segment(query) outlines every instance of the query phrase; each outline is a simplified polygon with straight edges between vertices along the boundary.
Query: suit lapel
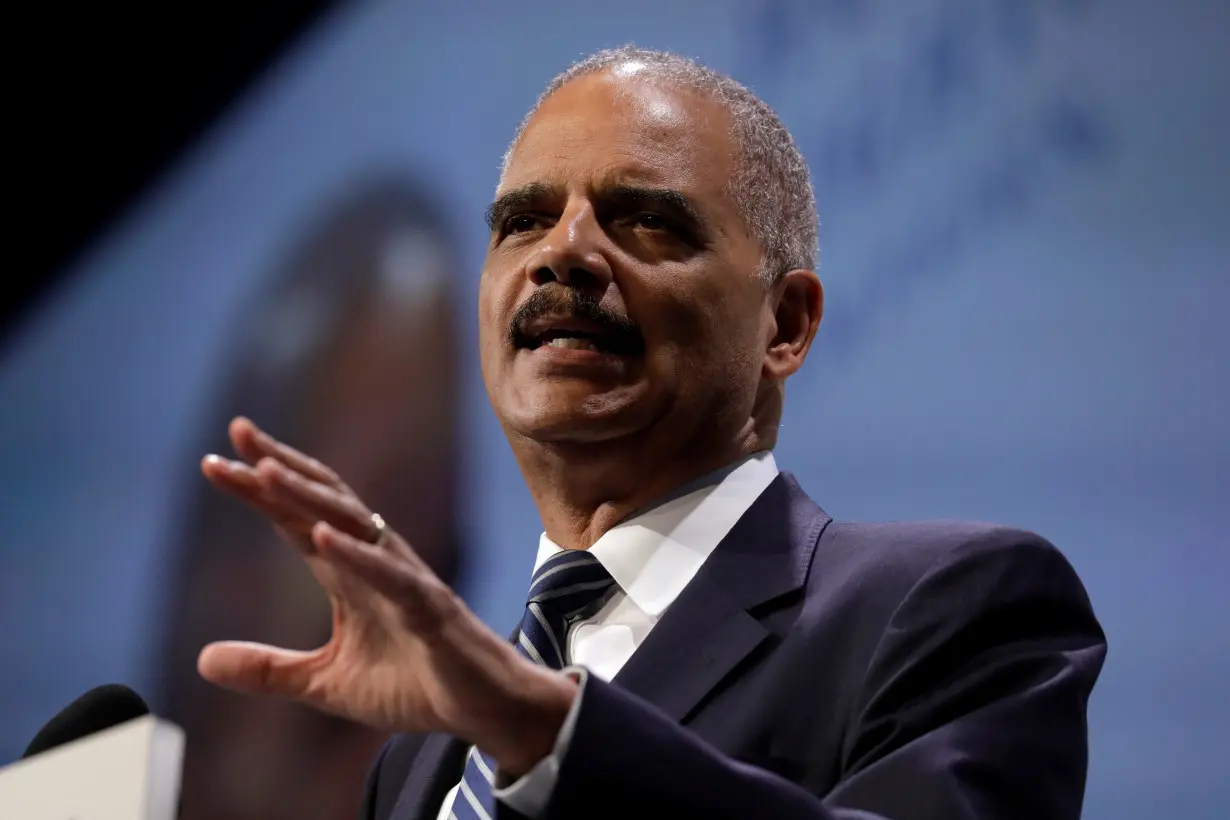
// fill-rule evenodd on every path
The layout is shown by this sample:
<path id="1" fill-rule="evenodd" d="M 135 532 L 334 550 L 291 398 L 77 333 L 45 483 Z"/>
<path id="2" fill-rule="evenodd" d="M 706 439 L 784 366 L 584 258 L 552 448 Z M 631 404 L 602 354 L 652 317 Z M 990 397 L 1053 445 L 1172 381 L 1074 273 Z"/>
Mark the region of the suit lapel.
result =
<path id="1" fill-rule="evenodd" d="M 409 773 L 390 817 L 396 820 L 434 820 L 445 795 L 461 778 L 468 746 L 463 741 L 442 733 L 432 733 L 426 737 L 410 768 Z"/>
<path id="2" fill-rule="evenodd" d="M 463 775 L 466 755 L 470 749 L 468 744 L 450 735 L 439 733 L 432 733 L 426 737 L 410 768 L 408 778 L 401 791 L 391 817 L 418 820 L 435 820 L 444 797 L 450 789 L 458 783 Z M 519 625 L 506 640 L 515 644 L 520 631 Z"/>
<path id="3" fill-rule="evenodd" d="M 772 636 L 769 630 L 748 611 L 800 589 L 804 585 L 818 538 L 830 518 L 804 494 L 791 475 L 782 473 L 769 485 L 715 550 L 612 682 L 654 704 L 674 719 L 686 723 L 708 694 L 745 659 Z"/>
<path id="4" fill-rule="evenodd" d="M 674 719 L 686 723 L 703 699 L 758 647 L 767 642 L 772 634 L 750 611 L 803 587 L 819 537 L 830 518 L 804 494 L 791 475 L 783 473 L 771 483 L 727 535 L 614 679 L 615 684 L 654 704 Z M 429 734 L 414 761 L 392 817 L 433 820 L 445 794 L 461 777 L 467 745 L 446 734 Z"/>

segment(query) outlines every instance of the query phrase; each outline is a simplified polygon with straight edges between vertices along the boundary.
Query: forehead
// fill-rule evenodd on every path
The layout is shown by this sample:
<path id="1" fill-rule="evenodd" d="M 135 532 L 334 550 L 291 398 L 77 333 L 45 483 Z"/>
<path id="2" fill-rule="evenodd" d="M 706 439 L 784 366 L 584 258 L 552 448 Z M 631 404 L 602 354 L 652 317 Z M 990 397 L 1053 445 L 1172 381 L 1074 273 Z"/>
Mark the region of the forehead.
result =
<path id="1" fill-rule="evenodd" d="M 636 182 L 673 187 L 702 201 L 724 199 L 725 185 L 733 166 L 733 147 L 727 114 L 716 102 L 700 94 L 659 81 L 600 73 L 574 78 L 547 98 L 531 119 L 509 158 L 500 186 L 501 191 L 534 182 L 570 187 L 591 185 L 597 182 Z"/>

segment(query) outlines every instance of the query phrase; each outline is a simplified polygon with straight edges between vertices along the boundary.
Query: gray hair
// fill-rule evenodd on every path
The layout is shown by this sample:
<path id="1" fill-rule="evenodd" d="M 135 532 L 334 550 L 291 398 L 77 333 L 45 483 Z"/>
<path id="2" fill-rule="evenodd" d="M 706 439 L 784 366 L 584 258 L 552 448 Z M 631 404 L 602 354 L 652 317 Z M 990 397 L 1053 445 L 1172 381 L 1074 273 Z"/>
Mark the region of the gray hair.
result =
<path id="1" fill-rule="evenodd" d="M 642 64 L 648 75 L 707 95 L 723 107 L 729 117 L 738 153 L 735 172 L 728 184 L 728 195 L 764 252 L 760 274 L 770 285 L 786 272 L 795 269 L 815 270 L 818 251 L 818 219 L 808 166 L 791 135 L 770 106 L 737 81 L 685 57 L 662 51 L 627 46 L 599 51 L 572 66 L 552 79 L 520 124 L 503 159 L 502 170 L 506 171 L 511 155 L 529 123 L 544 101 L 569 81 L 582 76 L 608 71 L 633 63 Z"/>

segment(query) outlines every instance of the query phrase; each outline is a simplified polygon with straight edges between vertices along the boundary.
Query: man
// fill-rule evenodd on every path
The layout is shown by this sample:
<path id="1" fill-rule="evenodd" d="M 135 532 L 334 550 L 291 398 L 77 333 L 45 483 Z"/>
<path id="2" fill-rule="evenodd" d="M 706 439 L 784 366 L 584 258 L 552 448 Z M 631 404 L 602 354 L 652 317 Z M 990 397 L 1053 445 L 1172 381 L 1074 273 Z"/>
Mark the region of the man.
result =
<path id="1" fill-rule="evenodd" d="M 801 367 L 822 316 L 822 290 L 814 271 L 816 216 L 805 164 L 774 112 L 735 82 L 671 55 L 625 48 L 593 56 L 552 83 L 513 141 L 490 213 L 491 237 L 480 290 L 481 361 L 488 393 L 541 514 L 545 529 L 522 623 L 512 643 L 489 629 L 329 469 L 238 419 L 230 430 L 241 461 L 206 457 L 205 475 L 269 515 L 300 550 L 334 603 L 334 632 L 327 646 L 309 653 L 234 643 L 206 646 L 198 665 L 207 679 L 243 691 L 284 696 L 384 729 L 411 733 L 388 744 L 372 772 L 364 816 L 371 818 L 577 817 L 886 818 L 1077 818 L 1086 766 L 1085 704 L 1104 658 L 1105 641 L 1078 579 L 1054 547 L 1032 533 L 969 523 L 871 525 L 833 523 L 773 461 L 785 380 Z"/>

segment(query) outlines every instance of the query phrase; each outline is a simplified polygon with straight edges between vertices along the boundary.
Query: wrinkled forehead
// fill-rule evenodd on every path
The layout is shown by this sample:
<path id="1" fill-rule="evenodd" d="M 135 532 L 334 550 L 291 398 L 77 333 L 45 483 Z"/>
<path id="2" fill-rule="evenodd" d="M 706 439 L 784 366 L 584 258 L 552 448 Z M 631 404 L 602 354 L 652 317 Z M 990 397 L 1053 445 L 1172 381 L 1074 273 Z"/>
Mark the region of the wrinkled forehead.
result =
<path id="1" fill-rule="evenodd" d="M 533 115 L 510 154 L 500 182 L 500 191 L 535 183 L 572 188 L 592 185 L 596 180 L 657 185 L 677 189 L 702 202 L 707 201 L 720 208 L 734 164 L 734 148 L 728 116 L 716 102 L 699 93 L 664 81 L 610 71 L 575 78 L 551 94 Z"/>

